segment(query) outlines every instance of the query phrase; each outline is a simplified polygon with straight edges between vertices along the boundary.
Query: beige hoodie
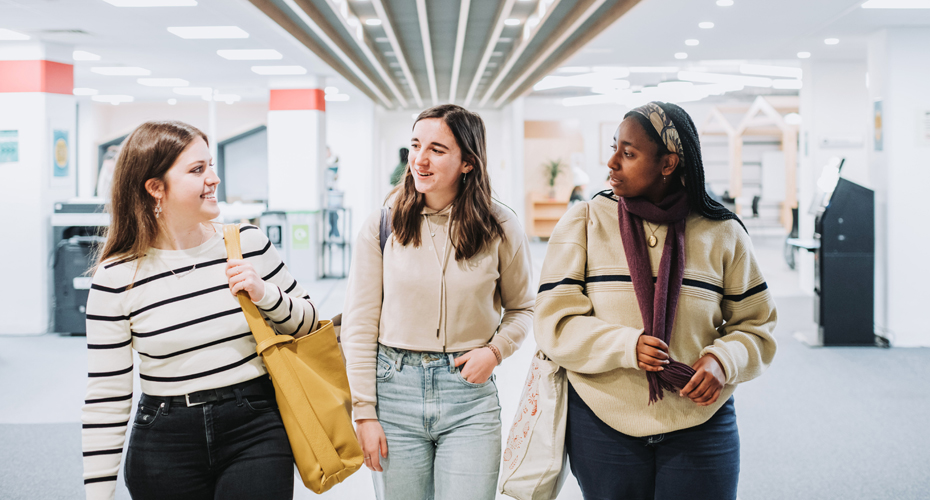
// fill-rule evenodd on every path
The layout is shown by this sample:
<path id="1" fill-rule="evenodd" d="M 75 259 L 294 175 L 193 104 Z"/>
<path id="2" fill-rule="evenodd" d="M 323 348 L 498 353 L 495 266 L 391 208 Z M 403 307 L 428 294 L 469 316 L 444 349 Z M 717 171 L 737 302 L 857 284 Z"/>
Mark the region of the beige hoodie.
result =
<path id="1" fill-rule="evenodd" d="M 449 237 L 449 217 L 451 205 L 438 212 L 424 208 L 421 225 L 421 246 L 401 245 L 391 236 L 385 246 L 383 256 L 379 246 L 380 209 L 367 218 L 357 239 L 352 268 L 348 280 L 341 332 L 356 420 L 376 418 L 376 360 L 379 343 L 401 349 L 428 352 L 462 352 L 494 343 L 505 359 L 519 347 L 531 327 L 535 296 L 528 240 L 514 213 L 496 202 L 491 211 L 504 228 L 505 238 L 494 240 L 472 258 L 463 262 L 456 261 Z"/>

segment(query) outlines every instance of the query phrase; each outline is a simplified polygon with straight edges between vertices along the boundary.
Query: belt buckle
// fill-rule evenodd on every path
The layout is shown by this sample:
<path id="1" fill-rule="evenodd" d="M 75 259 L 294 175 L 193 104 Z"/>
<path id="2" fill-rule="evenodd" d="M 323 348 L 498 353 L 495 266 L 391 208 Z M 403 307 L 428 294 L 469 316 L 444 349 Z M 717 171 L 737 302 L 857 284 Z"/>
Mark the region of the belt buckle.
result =
<path id="1" fill-rule="evenodd" d="M 190 394 L 185 394 L 185 398 L 186 406 L 188 407 L 197 406 L 205 404 L 205 402 L 199 402 L 191 403 L 190 398 Z"/>

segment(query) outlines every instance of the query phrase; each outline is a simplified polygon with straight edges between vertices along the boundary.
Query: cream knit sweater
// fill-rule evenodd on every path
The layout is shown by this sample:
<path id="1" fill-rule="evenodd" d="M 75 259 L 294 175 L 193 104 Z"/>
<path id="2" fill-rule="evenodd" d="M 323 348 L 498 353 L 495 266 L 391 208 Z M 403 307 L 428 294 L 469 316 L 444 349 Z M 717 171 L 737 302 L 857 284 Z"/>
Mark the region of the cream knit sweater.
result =
<path id="1" fill-rule="evenodd" d="M 670 348 L 672 358 L 692 366 L 703 354 L 712 353 L 722 362 L 727 382 L 715 404 L 702 407 L 674 392 L 665 391 L 663 399 L 650 406 L 646 372 L 639 369 L 636 359 L 636 344 L 643 325 L 619 231 L 617 198 L 605 191 L 591 201 L 575 205 L 561 220 L 551 236 L 541 275 L 541 284 L 536 302 L 535 333 L 539 348 L 567 371 L 570 383 L 595 414 L 612 428 L 631 436 L 655 435 L 704 424 L 733 393 L 737 384 L 758 377 L 772 361 L 777 346 L 772 335 L 776 322 L 775 304 L 753 255 L 750 238 L 736 221 L 714 221 L 692 214 L 687 217 L 685 235 L 686 266 Z M 660 226 L 655 234 L 659 241 L 649 252 L 655 277 L 664 245 L 667 226 Z"/>
<path id="2" fill-rule="evenodd" d="M 491 212 L 504 228 L 505 239 L 496 238 L 471 259 L 461 262 L 455 260 L 453 247 L 449 239 L 449 207 L 439 212 L 424 209 L 422 213 L 420 246 L 401 245 L 391 236 L 384 247 L 383 256 L 379 244 L 380 210 L 370 215 L 363 224 L 354 252 L 353 265 L 348 280 L 341 333 L 356 420 L 377 418 L 376 372 L 378 344 L 407 350 L 429 352 L 460 352 L 494 344 L 506 359 L 520 346 L 531 326 L 535 295 L 530 254 L 526 236 L 513 211 L 495 202 Z"/>

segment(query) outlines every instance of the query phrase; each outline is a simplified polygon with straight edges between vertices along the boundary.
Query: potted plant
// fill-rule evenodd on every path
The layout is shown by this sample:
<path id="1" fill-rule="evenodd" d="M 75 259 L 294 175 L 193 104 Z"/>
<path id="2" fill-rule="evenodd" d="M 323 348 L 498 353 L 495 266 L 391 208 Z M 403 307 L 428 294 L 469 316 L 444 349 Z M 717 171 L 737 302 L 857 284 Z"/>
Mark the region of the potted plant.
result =
<path id="1" fill-rule="evenodd" d="M 561 159 L 556 159 L 554 160 L 550 160 L 543 164 L 543 169 L 549 189 L 549 199 L 555 199 L 555 184 L 557 178 L 563 169 L 563 165 Z"/>

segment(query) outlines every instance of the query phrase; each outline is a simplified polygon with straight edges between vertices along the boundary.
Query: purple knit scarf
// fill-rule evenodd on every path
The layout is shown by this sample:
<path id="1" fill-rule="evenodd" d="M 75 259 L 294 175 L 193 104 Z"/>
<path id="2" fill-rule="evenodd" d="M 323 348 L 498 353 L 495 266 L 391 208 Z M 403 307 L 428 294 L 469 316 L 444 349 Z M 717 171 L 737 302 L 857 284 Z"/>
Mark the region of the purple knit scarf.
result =
<path id="1" fill-rule="evenodd" d="M 685 266 L 685 219 L 689 212 L 686 191 L 680 190 L 669 195 L 658 205 L 642 198 L 620 198 L 618 206 L 620 232 L 646 334 L 659 338 L 671 347 L 671 338 Z M 687 384 L 695 372 L 689 365 L 670 359 L 663 371 L 647 372 L 650 393 L 648 402 L 654 403 L 663 398 L 663 390 L 679 390 Z M 655 224 L 668 224 L 668 229 L 657 276 L 653 283 L 652 270 L 642 220 Z"/>

